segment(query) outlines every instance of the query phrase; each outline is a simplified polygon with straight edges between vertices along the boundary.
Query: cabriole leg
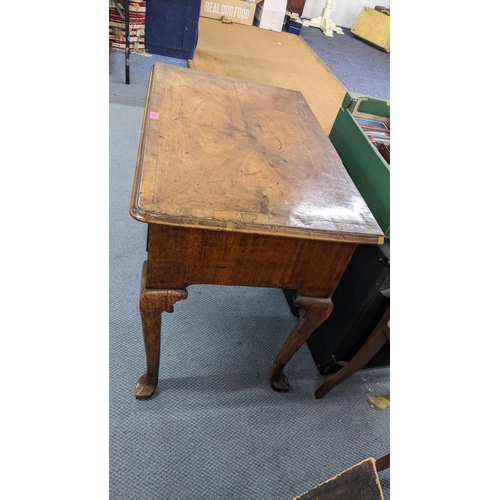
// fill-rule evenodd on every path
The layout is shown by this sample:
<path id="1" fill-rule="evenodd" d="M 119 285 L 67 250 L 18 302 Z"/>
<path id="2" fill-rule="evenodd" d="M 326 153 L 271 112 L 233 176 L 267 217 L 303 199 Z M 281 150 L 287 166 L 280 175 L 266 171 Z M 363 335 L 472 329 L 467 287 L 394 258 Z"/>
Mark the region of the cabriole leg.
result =
<path id="1" fill-rule="evenodd" d="M 150 397 L 155 390 L 158 382 L 160 351 L 161 323 L 161 316 L 162 312 L 173 312 L 173 305 L 179 300 L 187 299 L 188 293 L 186 289 L 164 289 L 160 290 L 154 289 L 147 289 L 145 285 L 146 281 L 146 277 L 147 261 L 143 266 L 139 306 L 142 323 L 143 334 L 146 356 L 146 373 L 140 378 L 135 387 L 135 397 L 139 399 L 145 399 Z"/>
<path id="2" fill-rule="evenodd" d="M 280 350 L 271 369 L 270 381 L 272 389 L 281 392 L 285 392 L 289 390 L 289 384 L 287 379 L 283 372 L 285 366 L 297 351 L 304 343 L 319 325 L 323 323 L 329 316 L 334 307 L 330 298 L 315 298 L 299 296 L 294 300 L 294 304 L 299 307 L 304 311 L 304 315 L 301 316 Z"/>

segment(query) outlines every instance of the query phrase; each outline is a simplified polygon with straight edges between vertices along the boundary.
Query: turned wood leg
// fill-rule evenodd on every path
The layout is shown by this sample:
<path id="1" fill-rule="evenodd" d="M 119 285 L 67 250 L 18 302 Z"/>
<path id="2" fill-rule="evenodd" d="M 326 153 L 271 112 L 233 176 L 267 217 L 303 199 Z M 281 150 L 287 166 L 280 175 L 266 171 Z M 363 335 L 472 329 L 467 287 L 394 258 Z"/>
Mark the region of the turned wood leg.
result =
<path id="1" fill-rule="evenodd" d="M 167 290 L 147 289 L 145 285 L 146 281 L 146 270 L 147 262 L 145 262 L 143 267 L 139 305 L 146 356 L 146 373 L 140 378 L 135 387 L 135 397 L 139 399 L 145 399 L 150 397 L 155 390 L 158 382 L 160 351 L 161 323 L 161 316 L 162 312 L 173 312 L 173 305 L 179 300 L 186 299 L 188 295 L 187 290 L 182 290 L 171 289 Z"/>
<path id="2" fill-rule="evenodd" d="M 389 331 L 388 322 L 390 318 L 390 309 L 388 308 L 381 319 L 359 351 L 355 355 L 345 366 L 331 377 L 318 388 L 315 393 L 315 398 L 320 399 L 332 389 L 361 369 L 368 363 L 382 347 L 389 338 Z"/>
<path id="3" fill-rule="evenodd" d="M 333 308 L 331 298 L 314 298 L 299 296 L 293 301 L 295 305 L 301 308 L 305 312 L 300 317 L 292 331 L 281 348 L 277 356 L 271 369 L 271 374 L 270 381 L 272 389 L 281 392 L 285 392 L 289 390 L 289 384 L 287 379 L 283 372 L 285 366 L 297 351 L 306 341 L 315 329 L 328 318 Z"/>

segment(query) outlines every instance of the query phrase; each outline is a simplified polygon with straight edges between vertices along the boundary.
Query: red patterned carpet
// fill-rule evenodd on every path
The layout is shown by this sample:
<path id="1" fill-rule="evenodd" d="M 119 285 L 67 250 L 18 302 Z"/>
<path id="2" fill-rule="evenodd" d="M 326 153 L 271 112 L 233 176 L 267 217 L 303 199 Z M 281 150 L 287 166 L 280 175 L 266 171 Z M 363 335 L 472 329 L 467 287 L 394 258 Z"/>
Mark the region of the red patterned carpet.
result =
<path id="1" fill-rule="evenodd" d="M 144 37 L 145 33 L 146 2 L 129 2 L 129 21 L 130 43 L 130 52 L 142 55 L 148 55 L 145 50 Z M 112 49 L 125 51 L 125 24 L 111 0 L 109 3 L 109 38 L 112 43 Z M 116 1 L 120 8 L 123 9 L 123 3 Z"/>

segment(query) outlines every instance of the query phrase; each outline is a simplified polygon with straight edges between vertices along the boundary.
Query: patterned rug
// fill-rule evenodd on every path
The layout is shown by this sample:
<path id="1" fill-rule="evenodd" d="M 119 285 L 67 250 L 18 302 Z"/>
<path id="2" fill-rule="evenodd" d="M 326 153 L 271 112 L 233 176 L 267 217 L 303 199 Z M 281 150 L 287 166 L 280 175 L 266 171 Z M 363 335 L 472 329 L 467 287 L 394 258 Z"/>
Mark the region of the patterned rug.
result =
<path id="1" fill-rule="evenodd" d="M 129 24 L 130 46 L 130 52 L 141 55 L 149 56 L 145 49 L 144 37 L 145 33 L 146 2 L 129 2 Z M 125 51 L 126 46 L 125 27 L 125 23 L 118 12 L 116 8 L 110 0 L 109 3 L 109 38 L 112 43 L 112 49 L 117 50 Z M 123 12 L 123 3 L 117 1 L 119 7 Z"/>

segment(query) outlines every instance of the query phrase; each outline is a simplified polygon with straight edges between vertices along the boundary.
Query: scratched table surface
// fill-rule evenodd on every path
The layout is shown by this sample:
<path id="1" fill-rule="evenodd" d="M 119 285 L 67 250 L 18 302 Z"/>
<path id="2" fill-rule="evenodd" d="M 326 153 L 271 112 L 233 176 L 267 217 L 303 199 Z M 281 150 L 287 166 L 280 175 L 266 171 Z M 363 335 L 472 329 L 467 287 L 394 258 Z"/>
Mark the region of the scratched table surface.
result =
<path id="1" fill-rule="evenodd" d="M 157 63 L 152 67 L 131 203 L 131 215 L 143 222 L 323 240 L 378 244 L 383 242 L 383 234 L 360 194 L 343 166 L 340 158 L 300 92 L 164 64 Z"/>

